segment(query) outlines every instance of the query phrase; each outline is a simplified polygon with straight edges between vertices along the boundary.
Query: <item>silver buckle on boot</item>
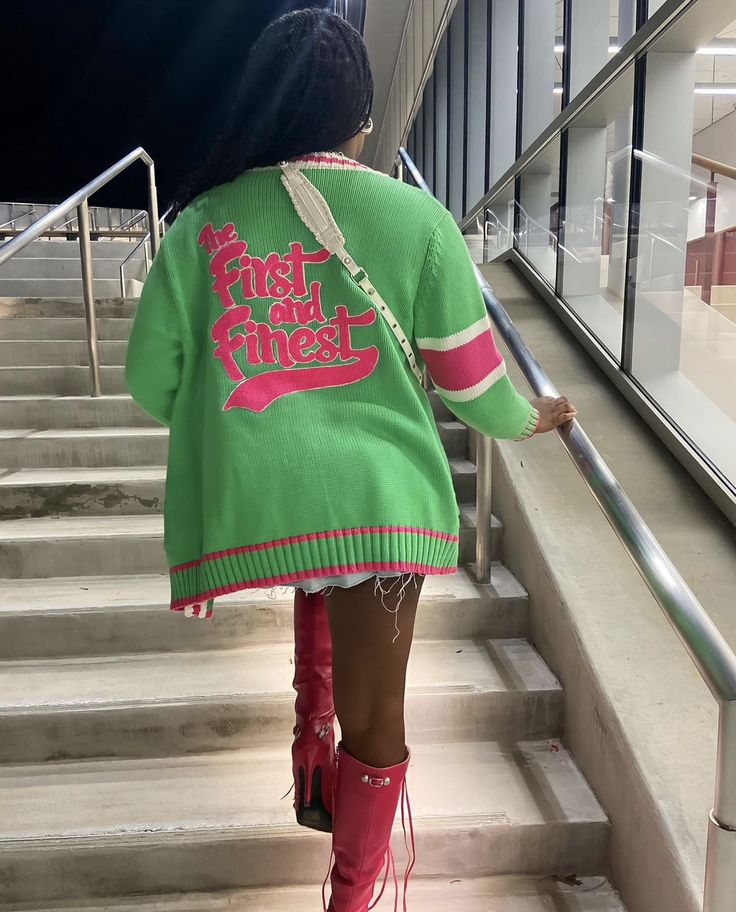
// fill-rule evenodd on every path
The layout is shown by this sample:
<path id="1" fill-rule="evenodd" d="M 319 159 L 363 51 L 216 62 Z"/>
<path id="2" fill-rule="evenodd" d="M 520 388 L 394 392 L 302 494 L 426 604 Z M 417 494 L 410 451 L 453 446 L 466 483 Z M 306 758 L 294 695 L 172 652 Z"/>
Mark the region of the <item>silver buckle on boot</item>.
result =
<path id="1" fill-rule="evenodd" d="M 380 788 L 391 784 L 391 779 L 387 777 L 386 779 L 378 778 L 374 777 L 372 778 L 367 775 L 363 775 L 361 778 L 362 783 L 368 784 L 372 787 L 376 788 Z"/>

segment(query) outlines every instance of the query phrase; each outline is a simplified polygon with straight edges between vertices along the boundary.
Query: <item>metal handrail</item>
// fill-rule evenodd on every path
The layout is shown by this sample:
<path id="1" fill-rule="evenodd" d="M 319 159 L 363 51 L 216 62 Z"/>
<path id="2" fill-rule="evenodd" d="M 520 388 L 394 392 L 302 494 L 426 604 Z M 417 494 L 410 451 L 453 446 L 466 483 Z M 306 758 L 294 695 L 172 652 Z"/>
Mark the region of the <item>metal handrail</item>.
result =
<path id="1" fill-rule="evenodd" d="M 692 154 L 692 163 L 697 166 L 705 169 L 713 173 L 728 177 L 736 180 L 736 167 L 715 160 L 698 154 Z"/>
<path id="2" fill-rule="evenodd" d="M 139 222 L 146 218 L 147 214 L 146 210 L 141 210 L 133 215 L 118 226 L 119 229 L 125 230 L 132 227 Z M 150 237 L 150 230 L 149 235 Z"/>
<path id="3" fill-rule="evenodd" d="M 97 238 L 123 239 L 131 241 L 137 238 L 150 237 L 150 232 L 144 229 L 105 229 L 98 228 L 90 232 Z M 72 238 L 80 236 L 78 227 L 61 228 L 57 228 L 43 232 L 42 238 Z M 20 236 L 26 229 L 7 229 L 1 229 L 0 234 L 12 237 Z M 78 217 L 71 218 L 63 225 L 68 225 Z"/>
<path id="4" fill-rule="evenodd" d="M 137 253 L 140 248 L 150 239 L 150 230 L 147 235 L 139 242 L 123 261 L 120 265 L 119 270 L 119 274 L 121 295 L 124 300 L 126 296 L 125 289 L 125 266 Z M 172 210 L 174 206 L 170 206 L 162 216 L 159 221 L 159 225 L 162 235 L 165 229 L 165 220 Z M 144 251 L 146 262 L 146 273 L 150 267 L 147 250 L 144 246 Z"/>
<path id="5" fill-rule="evenodd" d="M 150 235 L 152 256 L 156 255 L 160 240 L 158 230 L 159 221 L 154 161 L 142 147 L 138 147 L 51 210 L 18 235 L 0 246 L 0 265 L 38 238 L 53 228 L 56 223 L 73 210 L 77 209 L 83 294 L 85 313 L 91 382 L 91 395 L 98 398 L 101 394 L 99 352 L 98 352 L 93 268 L 88 200 L 95 193 L 139 159 L 147 166 L 148 176 L 149 225 L 158 227 Z"/>
<path id="6" fill-rule="evenodd" d="M 655 537 L 579 423 L 575 422 L 558 430 L 559 437 L 580 474 L 657 602 L 670 622 L 719 705 L 719 732 L 714 806 L 709 819 L 704 912 L 732 912 L 736 886 L 736 656 Z M 558 392 L 549 377 L 534 356 L 481 272 L 476 265 L 478 281 L 489 313 L 535 396 L 557 396 Z M 484 571 L 490 567 L 490 521 L 481 523 L 481 512 L 489 514 L 490 490 L 482 490 L 490 481 L 490 439 L 479 434 L 478 513 L 478 567 Z M 399 154 L 404 167 L 416 185 L 431 195 L 431 191 L 406 150 L 401 147 Z"/>
<path id="7" fill-rule="evenodd" d="M 30 206 L 28 210 L 22 213 L 18 214 L 14 214 L 11 218 L 4 222 L 0 224 L 0 229 L 4 228 L 5 226 L 12 225 L 19 219 L 31 215 L 36 211 L 34 206 Z"/>

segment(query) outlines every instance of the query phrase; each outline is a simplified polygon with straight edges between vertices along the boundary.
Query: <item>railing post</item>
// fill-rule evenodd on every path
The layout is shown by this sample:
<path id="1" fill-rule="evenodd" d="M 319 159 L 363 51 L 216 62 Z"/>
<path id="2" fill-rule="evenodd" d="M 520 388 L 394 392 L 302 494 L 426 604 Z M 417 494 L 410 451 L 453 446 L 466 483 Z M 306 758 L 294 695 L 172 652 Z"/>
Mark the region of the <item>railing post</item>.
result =
<path id="1" fill-rule="evenodd" d="M 157 193 L 155 178 L 155 170 L 153 162 L 148 167 L 148 208 L 151 250 L 152 259 L 154 258 L 159 248 L 160 243 L 159 226 L 159 217 Z"/>
<path id="2" fill-rule="evenodd" d="M 97 339 L 96 306 L 94 294 L 93 263 L 90 236 L 90 224 L 88 204 L 86 198 L 78 207 L 79 236 L 83 297 L 84 301 L 90 374 L 91 397 L 100 397 L 101 393 L 99 356 Z"/>
<path id="3" fill-rule="evenodd" d="M 704 903 L 704 912 L 732 912 L 736 895 L 736 702 L 722 702 L 720 706 L 714 810 L 710 814 L 707 846 Z"/>
<path id="4" fill-rule="evenodd" d="M 401 158 L 399 158 L 396 165 L 397 171 L 396 176 L 398 181 L 404 183 L 404 166 L 403 162 Z"/>
<path id="5" fill-rule="evenodd" d="M 489 583 L 491 579 L 492 551 L 492 513 L 491 509 L 492 475 L 492 452 L 493 442 L 491 438 L 478 432 L 477 437 L 476 470 L 477 474 L 476 497 L 476 561 L 474 569 L 475 579 L 480 583 Z"/>

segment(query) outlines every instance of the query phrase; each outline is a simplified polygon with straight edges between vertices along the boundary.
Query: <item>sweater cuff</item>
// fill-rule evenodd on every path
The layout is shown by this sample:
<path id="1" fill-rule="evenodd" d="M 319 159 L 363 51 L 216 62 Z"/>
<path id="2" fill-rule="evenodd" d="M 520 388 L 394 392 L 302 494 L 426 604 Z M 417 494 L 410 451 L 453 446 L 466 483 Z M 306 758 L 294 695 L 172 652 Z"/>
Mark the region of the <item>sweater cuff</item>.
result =
<path id="1" fill-rule="evenodd" d="M 525 428 L 521 435 L 514 440 L 519 441 L 523 441 L 528 439 L 536 433 L 539 424 L 540 416 L 538 410 L 532 406 L 530 415 Z"/>

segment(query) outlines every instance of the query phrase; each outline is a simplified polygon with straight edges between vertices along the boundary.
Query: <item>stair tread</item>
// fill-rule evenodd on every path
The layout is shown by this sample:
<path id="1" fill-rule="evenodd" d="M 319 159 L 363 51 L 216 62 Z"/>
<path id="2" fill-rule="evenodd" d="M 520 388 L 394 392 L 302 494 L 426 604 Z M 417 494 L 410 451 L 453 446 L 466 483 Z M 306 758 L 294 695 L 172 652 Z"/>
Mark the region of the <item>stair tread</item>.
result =
<path id="1" fill-rule="evenodd" d="M 65 467 L 22 469 L 10 469 L 0 476 L 0 486 L 32 485 L 81 485 L 107 483 L 119 483 L 142 481 L 164 483 L 167 469 L 163 466 L 126 467 L 114 466 L 112 467 L 90 468 Z"/>
<path id="2" fill-rule="evenodd" d="M 138 538 L 142 537 L 159 538 L 163 535 L 163 517 L 159 514 L 147 514 L 145 515 L 123 515 L 92 517 L 50 517 L 7 520 L 0 522 L 0 542 L 18 541 L 31 541 L 47 539 L 62 540 L 82 540 L 86 538 L 115 538 L 119 537 Z"/>
<path id="3" fill-rule="evenodd" d="M 43 843 L 63 837 L 70 848 L 76 840 L 117 846 L 144 840 L 148 846 L 163 841 L 236 835 L 245 832 L 272 840 L 281 833 L 290 838 L 295 834 L 290 803 L 281 798 L 291 777 L 291 754 L 286 743 L 210 754 L 160 759 L 85 761 L 0 767 L 0 801 L 4 809 L 0 824 L 0 844 L 7 851 L 15 844 Z M 448 744 L 418 744 L 413 752 L 410 779 L 415 825 L 418 830 L 472 823 L 488 827 L 535 827 L 547 824 L 607 824 L 606 816 L 566 750 L 557 740 L 501 744 L 493 742 L 464 742 Z"/>
<path id="4" fill-rule="evenodd" d="M 165 480 L 166 470 L 164 466 L 119 467 L 111 466 L 102 468 L 72 467 L 17 469 L 5 470 L 5 474 L 0 477 L 0 484 L 8 485 L 17 484 L 79 484 L 101 482 L 128 481 L 148 481 Z M 453 474 L 474 474 L 476 469 L 472 463 L 456 459 L 448 459 Z M 43 439 L 52 439 L 49 435 Z"/>
<path id="5" fill-rule="evenodd" d="M 214 652 L 153 653 L 107 657 L 0 662 L 0 713 L 19 711 L 58 711 L 211 701 L 238 702 L 243 699 L 292 700 L 293 646 L 289 643 L 253 645 Z M 516 639 L 480 641 L 464 640 L 417 641 L 409 665 L 408 686 L 410 693 L 436 694 L 438 698 L 449 693 L 507 694 L 511 693 L 560 692 L 561 687 L 528 640 Z"/>
<path id="6" fill-rule="evenodd" d="M 19 429 L 9 428 L 0 428 L 0 440 L 7 439 L 28 439 L 61 440 L 80 438 L 93 439 L 123 439 L 141 437 L 153 438 L 168 437 L 169 433 L 168 428 L 161 426 L 151 427 L 124 427 L 120 428 L 110 427 L 86 428 Z"/>
<path id="7" fill-rule="evenodd" d="M 0 404 L 8 402 L 12 403 L 27 402 L 46 402 L 62 400 L 68 402 L 90 402 L 103 404 L 109 400 L 113 400 L 117 401 L 124 400 L 131 402 L 133 401 L 131 396 L 125 393 L 107 394 L 94 398 L 89 395 L 64 395 L 45 393 L 41 394 L 0 395 Z M 9 370 L 14 370 L 14 368 L 2 368 Z M 83 368 L 85 371 L 89 368 Z"/>
<path id="8" fill-rule="evenodd" d="M 460 458 L 450 458 L 448 461 L 452 470 L 457 473 L 476 474 L 476 465 L 468 460 Z"/>
<path id="9" fill-rule="evenodd" d="M 546 878 L 509 875 L 485 878 L 411 878 L 409 896 L 412 906 L 425 912 L 445 912 L 449 908 L 463 912 L 573 912 L 625 912 L 619 896 L 604 877 L 581 877 L 574 886 L 556 881 L 553 877 Z M 103 901 L 98 900 L 76 901 L 72 904 L 15 905 L 12 912 L 90 912 L 253 912 L 303 912 L 307 909 L 318 908 L 321 885 L 224 891 L 211 893 L 193 893 L 130 897 Z M 393 908 L 393 898 L 389 891 L 376 907 L 377 912 Z"/>
<path id="10" fill-rule="evenodd" d="M 166 575 L 71 577 L 36 579 L 0 579 L 0 616 L 46 612 L 78 612 L 107 609 L 152 607 L 158 610 L 169 603 L 169 581 Z M 486 598 L 486 589 L 474 583 L 464 568 L 459 568 L 457 573 L 426 577 L 422 593 L 422 601 L 433 600 L 449 601 Z M 293 591 L 281 586 L 272 595 L 269 589 L 252 589 L 219 598 L 217 604 L 230 602 L 256 606 L 266 604 L 272 605 L 293 600 Z M 526 593 L 519 583 L 503 565 L 494 563 L 492 587 L 496 594 L 505 597 L 524 597 Z M 181 623 L 199 623 L 194 620 L 175 618 Z M 6 523 L 0 523 L 1 530 Z"/>

